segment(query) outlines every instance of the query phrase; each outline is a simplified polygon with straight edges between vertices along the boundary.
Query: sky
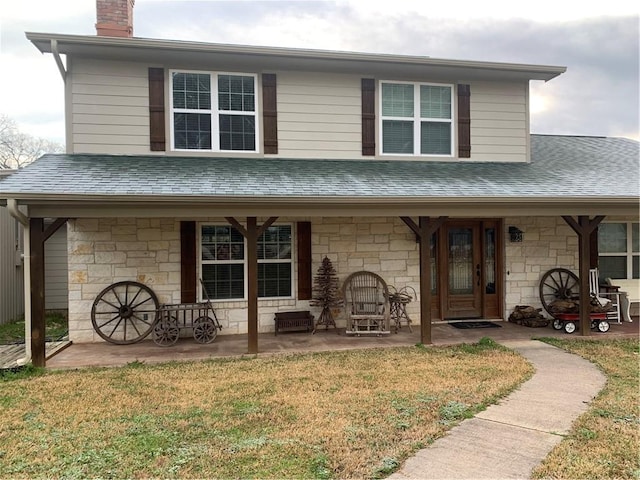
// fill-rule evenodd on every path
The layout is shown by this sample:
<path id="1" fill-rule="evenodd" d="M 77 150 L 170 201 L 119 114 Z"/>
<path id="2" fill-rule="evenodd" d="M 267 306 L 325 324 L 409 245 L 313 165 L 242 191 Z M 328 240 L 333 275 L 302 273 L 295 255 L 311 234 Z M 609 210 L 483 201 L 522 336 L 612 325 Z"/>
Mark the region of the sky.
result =
<path id="1" fill-rule="evenodd" d="M 579 3 L 560 0 L 538 0 L 534 2 L 477 1 L 377 0 L 294 1 L 276 0 L 136 0 L 134 11 L 134 36 L 140 37 L 236 44 L 427 56 L 438 58 L 564 66 L 568 71 L 548 82 L 531 82 L 531 133 L 543 134 L 584 135 L 623 137 L 640 140 L 639 113 L 640 6 L 631 0 Z M 3 0 L 0 4 L 0 104 L 0 112 L 15 120 L 22 132 L 64 143 L 64 107 L 63 82 L 52 56 L 42 54 L 25 38 L 25 31 L 89 35 L 95 35 L 95 0 Z"/>

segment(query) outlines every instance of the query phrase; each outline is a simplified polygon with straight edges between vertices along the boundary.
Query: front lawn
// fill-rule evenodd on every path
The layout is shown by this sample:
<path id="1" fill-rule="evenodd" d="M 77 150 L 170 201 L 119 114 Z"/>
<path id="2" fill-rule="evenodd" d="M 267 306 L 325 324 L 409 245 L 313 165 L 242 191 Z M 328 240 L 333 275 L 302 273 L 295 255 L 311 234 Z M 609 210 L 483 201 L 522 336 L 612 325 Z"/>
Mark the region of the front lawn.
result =
<path id="1" fill-rule="evenodd" d="M 27 378 L 5 376 L 0 391 L 0 477 L 136 478 L 369 478 L 384 477 L 397 468 L 405 458 L 442 435 L 463 418 L 467 418 L 513 390 L 533 373 L 525 359 L 485 339 L 478 344 L 437 348 L 407 347 L 185 363 L 174 363 L 152 366 L 137 363 L 121 368 L 38 373 Z"/>
<path id="2" fill-rule="evenodd" d="M 593 401 L 589 410 L 576 421 L 569 436 L 558 445 L 534 472 L 533 478 L 594 479 L 640 479 L 640 365 L 639 361 L 640 343 L 638 339 L 612 340 L 579 340 L 543 339 L 549 343 L 581 356 L 598 365 L 607 376 L 606 386 Z"/>

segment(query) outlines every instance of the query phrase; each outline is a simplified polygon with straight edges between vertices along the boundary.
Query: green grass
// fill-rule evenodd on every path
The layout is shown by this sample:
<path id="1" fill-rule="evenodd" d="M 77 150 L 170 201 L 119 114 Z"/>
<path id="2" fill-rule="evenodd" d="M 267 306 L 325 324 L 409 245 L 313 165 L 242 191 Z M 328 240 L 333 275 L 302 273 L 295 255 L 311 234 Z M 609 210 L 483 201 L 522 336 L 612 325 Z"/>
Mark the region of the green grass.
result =
<path id="1" fill-rule="evenodd" d="M 606 386 L 592 402 L 589 410 L 576 421 L 570 434 L 551 452 L 540 466 L 533 471 L 533 478 L 598 479 L 640 479 L 640 356 L 640 341 L 636 339 L 578 340 L 542 339 L 549 343 L 581 356 L 596 364 L 607 376 Z"/>
<path id="2" fill-rule="evenodd" d="M 0 478 L 172 477 L 193 478 L 383 478 L 397 469 L 407 457 L 430 444 L 453 426 L 499 400 L 533 373 L 523 358 L 485 339 L 478 343 L 442 348 L 409 347 L 201 362 L 173 363 L 151 366 L 138 361 L 122 368 L 54 372 L 32 368 L 0 377 Z M 588 411 L 574 422 L 573 430 L 532 473 L 533 478 L 600 479 L 640 479 L 640 341 L 636 339 L 544 339 L 542 340 L 579 355 L 598 365 L 607 376 L 606 386 L 592 402 Z"/>
<path id="3" fill-rule="evenodd" d="M 455 424 L 509 393 L 532 374 L 532 368 L 522 357 L 487 340 L 478 344 L 453 347 L 409 347 L 376 349 L 154 365 L 137 364 L 120 368 L 34 373 L 32 377 L 8 378 L 0 384 L 0 477 L 38 478 L 51 477 L 80 478 L 269 478 L 280 479 L 382 478 L 393 472 L 409 456 L 441 436 Z"/>
<path id="4" fill-rule="evenodd" d="M 23 317 L 8 323 L 0 325 L 0 344 L 6 344 L 24 342 L 25 338 L 25 321 Z M 57 340 L 68 333 L 68 323 L 66 317 L 59 313 L 50 313 L 46 315 L 45 324 L 45 335 L 47 339 Z"/>

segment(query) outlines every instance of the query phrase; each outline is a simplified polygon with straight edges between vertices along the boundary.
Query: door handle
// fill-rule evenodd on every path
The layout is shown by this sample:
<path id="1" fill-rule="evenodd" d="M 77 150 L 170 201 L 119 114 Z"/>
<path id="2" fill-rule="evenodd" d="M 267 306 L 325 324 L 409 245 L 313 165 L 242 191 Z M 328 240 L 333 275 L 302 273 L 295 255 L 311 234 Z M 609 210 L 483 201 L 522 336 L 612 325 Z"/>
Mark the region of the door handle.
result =
<path id="1" fill-rule="evenodd" d="M 476 267 L 477 282 L 477 286 L 480 286 L 481 275 L 480 264 L 477 264 Z"/>

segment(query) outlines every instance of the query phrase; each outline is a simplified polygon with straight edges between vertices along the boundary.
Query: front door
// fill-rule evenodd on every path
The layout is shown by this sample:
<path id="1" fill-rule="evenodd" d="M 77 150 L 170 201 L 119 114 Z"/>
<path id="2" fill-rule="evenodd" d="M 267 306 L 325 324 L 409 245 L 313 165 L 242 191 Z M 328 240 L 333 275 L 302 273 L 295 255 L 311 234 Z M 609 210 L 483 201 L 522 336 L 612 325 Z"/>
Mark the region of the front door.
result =
<path id="1" fill-rule="evenodd" d="M 444 262 L 443 268 L 444 278 L 442 278 L 444 319 L 479 318 L 483 316 L 482 301 L 483 258 L 482 253 L 482 225 L 480 221 L 473 221 L 457 222 L 448 222 L 443 226 L 444 232 L 443 239 L 446 243 L 446 250 L 442 255 Z"/>

